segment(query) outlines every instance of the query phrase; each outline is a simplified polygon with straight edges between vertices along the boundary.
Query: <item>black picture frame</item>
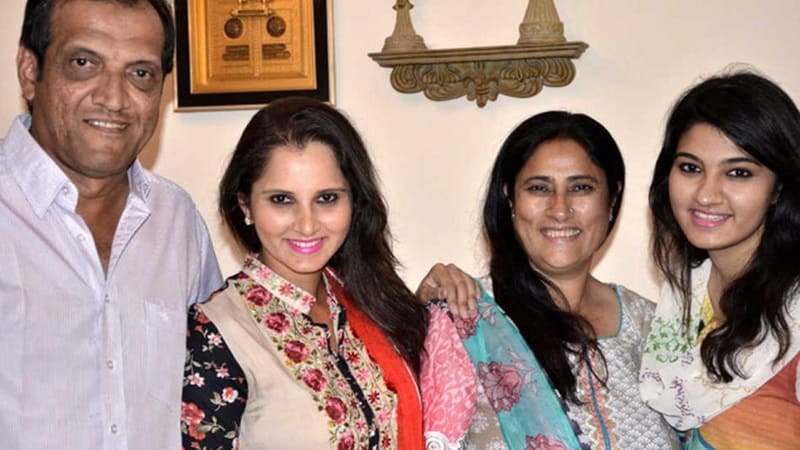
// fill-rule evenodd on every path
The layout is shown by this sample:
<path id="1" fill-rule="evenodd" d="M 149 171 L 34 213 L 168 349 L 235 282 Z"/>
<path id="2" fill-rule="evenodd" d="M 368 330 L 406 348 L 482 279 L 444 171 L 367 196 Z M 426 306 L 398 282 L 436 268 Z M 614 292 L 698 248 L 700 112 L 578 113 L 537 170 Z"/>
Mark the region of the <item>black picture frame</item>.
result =
<path id="1" fill-rule="evenodd" d="M 314 54 L 316 82 L 316 89 L 288 90 L 278 90 L 270 89 L 266 80 L 264 90 L 242 92 L 233 90 L 229 92 L 207 93 L 192 92 L 192 70 L 198 64 L 205 64 L 207 61 L 192 61 L 192 54 L 190 33 L 190 9 L 192 5 L 204 0 L 174 0 L 174 8 L 176 27 L 175 74 L 175 111 L 242 109 L 258 108 L 276 99 L 288 96 L 306 96 L 333 104 L 335 99 L 333 60 L 332 0 L 313 0 Z"/>

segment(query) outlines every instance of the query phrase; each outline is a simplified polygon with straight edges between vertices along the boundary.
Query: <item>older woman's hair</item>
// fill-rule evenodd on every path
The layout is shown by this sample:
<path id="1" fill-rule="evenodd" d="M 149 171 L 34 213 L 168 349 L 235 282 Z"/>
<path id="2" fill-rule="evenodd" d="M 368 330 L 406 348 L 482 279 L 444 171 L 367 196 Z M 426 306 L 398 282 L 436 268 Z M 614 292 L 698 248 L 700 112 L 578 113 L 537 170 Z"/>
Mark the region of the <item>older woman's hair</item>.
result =
<path id="1" fill-rule="evenodd" d="M 670 205 L 668 184 L 676 150 L 682 136 L 696 124 L 708 124 L 719 130 L 737 146 L 776 174 L 776 200 L 767 210 L 761 241 L 742 274 L 725 289 L 719 301 L 726 322 L 703 341 L 701 352 L 705 367 L 720 381 L 732 381 L 732 374 L 744 376 L 737 361 L 741 351 L 755 346 L 762 342 L 767 332 L 774 334 L 780 343 L 776 361 L 786 354 L 791 337 L 786 320 L 786 306 L 800 279 L 800 112 L 786 93 L 773 82 L 755 73 L 739 72 L 709 78 L 686 91 L 674 106 L 668 120 L 663 144 L 655 166 L 649 197 L 654 227 L 652 246 L 655 262 L 668 283 L 683 296 L 684 321 L 688 327 L 691 301 L 690 271 L 701 264 L 708 256 L 707 251 L 692 246 L 678 224 Z"/>
<path id="2" fill-rule="evenodd" d="M 513 321 L 545 370 L 554 386 L 564 398 L 577 403 L 576 381 L 566 354 L 571 353 L 580 358 L 584 357 L 584 350 L 591 347 L 599 352 L 594 331 L 589 323 L 578 315 L 560 308 L 548 289 L 561 295 L 559 289 L 530 266 L 528 256 L 515 234 L 512 216 L 513 191 L 517 176 L 527 161 L 543 143 L 557 139 L 570 139 L 579 144 L 594 163 L 605 172 L 612 216 L 608 228 L 609 233 L 615 224 L 622 201 L 625 182 L 625 167 L 619 148 L 610 133 L 599 123 L 587 115 L 556 111 L 551 111 L 536 115 L 526 120 L 513 130 L 500 148 L 491 174 L 483 211 L 484 226 L 491 253 L 490 271 L 496 300 Z"/>
<path id="3" fill-rule="evenodd" d="M 339 274 L 354 303 L 378 325 L 406 360 L 417 369 L 426 331 L 427 313 L 396 273 L 398 262 L 392 252 L 386 205 L 380 193 L 374 168 L 360 136 L 344 115 L 330 105 L 308 98 L 291 97 L 275 101 L 258 111 L 245 128 L 221 181 L 219 209 L 223 219 L 237 241 L 249 252 L 261 251 L 261 244 L 253 226 L 245 226 L 243 213 L 239 205 L 239 198 L 249 201 L 253 185 L 263 172 L 274 149 L 283 146 L 293 146 L 303 150 L 309 142 L 319 142 L 330 147 L 349 186 L 352 203 L 352 218 L 347 237 L 329 263 Z"/>

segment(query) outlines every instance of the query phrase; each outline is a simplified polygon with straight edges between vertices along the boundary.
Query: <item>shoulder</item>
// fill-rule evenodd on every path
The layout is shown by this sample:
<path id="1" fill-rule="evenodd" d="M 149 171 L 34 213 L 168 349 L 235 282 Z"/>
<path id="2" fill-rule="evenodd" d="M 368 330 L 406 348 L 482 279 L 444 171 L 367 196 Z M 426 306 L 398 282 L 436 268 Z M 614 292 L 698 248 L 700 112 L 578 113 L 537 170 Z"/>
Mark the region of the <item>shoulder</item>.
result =
<path id="1" fill-rule="evenodd" d="M 492 297 L 494 297 L 493 290 L 492 277 L 488 274 L 486 274 L 476 279 L 482 291 Z"/>
<path id="2" fill-rule="evenodd" d="M 622 308 L 625 315 L 629 321 L 636 325 L 639 330 L 646 331 L 654 315 L 656 304 L 652 301 L 629 289 L 622 285 L 615 284 L 611 286 L 616 292 Z"/>

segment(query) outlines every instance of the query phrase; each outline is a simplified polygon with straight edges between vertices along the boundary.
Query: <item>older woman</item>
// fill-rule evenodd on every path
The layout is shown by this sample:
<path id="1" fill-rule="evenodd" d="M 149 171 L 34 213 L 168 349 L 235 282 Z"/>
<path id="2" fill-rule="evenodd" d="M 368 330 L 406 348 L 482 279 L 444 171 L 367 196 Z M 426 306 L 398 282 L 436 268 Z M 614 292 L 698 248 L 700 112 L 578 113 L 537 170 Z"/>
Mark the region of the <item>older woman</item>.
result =
<path id="1" fill-rule="evenodd" d="M 657 449 L 678 448 L 677 437 L 660 416 L 641 401 L 637 384 L 640 356 L 655 305 L 622 286 L 601 282 L 590 274 L 593 259 L 616 222 L 624 191 L 624 163 L 614 139 L 602 125 L 586 115 L 563 112 L 546 112 L 529 118 L 513 130 L 500 149 L 491 174 L 483 212 L 484 225 L 491 252 L 490 275 L 480 280 L 483 294 L 477 303 L 477 314 L 456 323 L 479 380 L 479 404 L 466 438 L 467 448 L 554 449 Z"/>

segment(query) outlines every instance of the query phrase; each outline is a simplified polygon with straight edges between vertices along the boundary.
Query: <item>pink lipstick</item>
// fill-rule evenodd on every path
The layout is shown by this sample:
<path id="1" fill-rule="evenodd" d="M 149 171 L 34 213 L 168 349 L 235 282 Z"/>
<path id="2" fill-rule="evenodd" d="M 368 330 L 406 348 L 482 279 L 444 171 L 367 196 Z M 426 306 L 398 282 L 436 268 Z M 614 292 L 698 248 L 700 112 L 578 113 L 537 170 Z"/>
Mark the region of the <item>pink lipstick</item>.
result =
<path id="1" fill-rule="evenodd" d="M 318 251 L 323 247 L 325 239 L 323 238 L 317 238 L 313 239 L 286 239 L 287 245 L 294 251 L 298 253 L 305 254 L 310 254 L 314 253 Z"/>

